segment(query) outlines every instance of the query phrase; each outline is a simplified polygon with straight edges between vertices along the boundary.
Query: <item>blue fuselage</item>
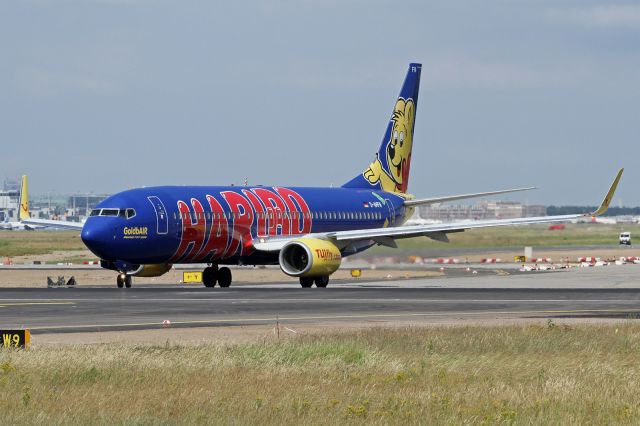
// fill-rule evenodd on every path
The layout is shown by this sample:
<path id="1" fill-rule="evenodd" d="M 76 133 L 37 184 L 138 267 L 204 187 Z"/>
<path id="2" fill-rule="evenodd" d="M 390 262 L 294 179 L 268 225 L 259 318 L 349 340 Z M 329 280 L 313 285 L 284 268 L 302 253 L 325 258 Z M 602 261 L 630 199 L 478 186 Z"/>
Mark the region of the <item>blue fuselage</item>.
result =
<path id="1" fill-rule="evenodd" d="M 99 204 L 87 220 L 82 231 L 82 239 L 89 249 L 103 260 L 118 265 L 118 269 L 127 269 L 142 264 L 175 263 L 205 263 L 257 265 L 278 263 L 276 255 L 255 250 L 252 243 L 262 237 L 283 236 L 397 226 L 405 220 L 405 210 L 402 198 L 392 193 L 374 190 L 335 188 L 267 187 L 217 187 L 164 186 L 129 190 L 113 195 Z M 373 242 L 364 241 L 355 247 L 356 252 L 372 246 Z"/>

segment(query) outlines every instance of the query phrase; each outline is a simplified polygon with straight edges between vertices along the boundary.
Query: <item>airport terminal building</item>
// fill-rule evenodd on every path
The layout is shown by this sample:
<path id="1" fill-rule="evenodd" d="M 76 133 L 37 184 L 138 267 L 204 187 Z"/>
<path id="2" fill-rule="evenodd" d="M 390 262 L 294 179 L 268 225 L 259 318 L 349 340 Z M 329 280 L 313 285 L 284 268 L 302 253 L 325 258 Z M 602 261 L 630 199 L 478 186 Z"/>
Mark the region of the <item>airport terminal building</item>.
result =
<path id="1" fill-rule="evenodd" d="M 484 200 L 475 204 L 463 205 L 444 204 L 440 205 L 427 205 L 420 207 L 418 215 L 423 219 L 450 222 L 465 220 L 515 219 L 516 218 L 547 216 L 547 207 L 542 205 L 530 205 L 517 202 L 501 201 L 492 201 Z"/>

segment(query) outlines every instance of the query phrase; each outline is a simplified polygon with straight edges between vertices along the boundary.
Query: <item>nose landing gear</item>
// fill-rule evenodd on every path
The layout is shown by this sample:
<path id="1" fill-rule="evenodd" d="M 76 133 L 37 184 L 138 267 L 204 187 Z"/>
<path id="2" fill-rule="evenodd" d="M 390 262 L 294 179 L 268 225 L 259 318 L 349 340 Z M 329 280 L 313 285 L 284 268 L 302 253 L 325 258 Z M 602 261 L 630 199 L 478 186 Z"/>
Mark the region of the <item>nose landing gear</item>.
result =
<path id="1" fill-rule="evenodd" d="M 232 282 L 232 275 L 231 270 L 227 267 L 218 268 L 217 264 L 204 269 L 202 277 L 203 283 L 205 287 L 215 287 L 216 283 L 221 287 L 225 288 L 230 286 Z"/>
<path id="2" fill-rule="evenodd" d="M 131 288 L 132 284 L 132 276 L 128 275 L 124 273 L 120 273 L 117 277 L 117 284 L 118 288 L 124 288 L 122 287 Z"/>

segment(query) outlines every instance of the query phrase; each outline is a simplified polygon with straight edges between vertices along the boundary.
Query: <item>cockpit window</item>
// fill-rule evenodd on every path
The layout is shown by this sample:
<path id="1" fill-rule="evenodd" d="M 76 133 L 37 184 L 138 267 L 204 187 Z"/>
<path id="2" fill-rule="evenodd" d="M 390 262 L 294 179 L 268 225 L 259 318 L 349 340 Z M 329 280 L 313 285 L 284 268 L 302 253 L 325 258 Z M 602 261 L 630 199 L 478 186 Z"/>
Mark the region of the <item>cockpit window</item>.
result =
<path id="1" fill-rule="evenodd" d="M 117 216 L 123 218 L 130 219 L 136 216 L 136 211 L 132 208 L 123 209 L 109 208 L 102 209 L 94 209 L 90 212 L 90 216 L 110 216 L 112 217 Z"/>

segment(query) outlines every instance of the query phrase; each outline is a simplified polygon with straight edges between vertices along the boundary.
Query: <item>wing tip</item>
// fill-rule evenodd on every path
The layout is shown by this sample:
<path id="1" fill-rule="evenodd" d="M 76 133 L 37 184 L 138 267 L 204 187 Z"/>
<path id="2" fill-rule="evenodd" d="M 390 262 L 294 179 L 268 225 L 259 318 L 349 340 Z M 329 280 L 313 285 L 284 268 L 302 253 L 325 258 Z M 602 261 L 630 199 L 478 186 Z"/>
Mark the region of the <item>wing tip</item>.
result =
<path id="1" fill-rule="evenodd" d="M 607 211 L 609 207 L 618 185 L 624 171 L 624 166 L 618 172 L 605 197 L 597 210 L 591 213 L 590 216 L 599 216 L 603 214 Z"/>

